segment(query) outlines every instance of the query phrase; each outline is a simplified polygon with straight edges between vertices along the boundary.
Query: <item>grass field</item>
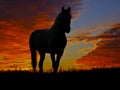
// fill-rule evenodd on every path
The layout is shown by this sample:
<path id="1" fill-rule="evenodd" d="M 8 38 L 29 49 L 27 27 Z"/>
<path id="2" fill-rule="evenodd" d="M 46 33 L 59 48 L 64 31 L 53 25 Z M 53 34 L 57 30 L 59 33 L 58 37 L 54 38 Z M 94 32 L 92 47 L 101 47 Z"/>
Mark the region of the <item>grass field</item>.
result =
<path id="1" fill-rule="evenodd" d="M 100 69 L 84 70 L 76 71 L 72 70 L 70 71 L 66 71 L 60 72 L 56 74 L 52 73 L 44 73 L 42 74 L 38 72 L 34 73 L 30 71 L 1 71 L 0 74 L 0 81 L 2 84 L 3 85 L 7 85 L 12 84 L 11 88 L 12 87 L 16 86 L 15 85 L 20 87 L 23 86 L 33 87 L 33 86 L 41 88 L 51 88 L 55 87 L 60 88 L 66 87 L 71 88 L 89 88 L 93 87 L 92 88 L 96 86 L 97 88 L 108 87 L 114 86 L 115 89 L 118 86 L 120 86 L 119 81 L 120 83 L 120 68 L 102 68 Z"/>

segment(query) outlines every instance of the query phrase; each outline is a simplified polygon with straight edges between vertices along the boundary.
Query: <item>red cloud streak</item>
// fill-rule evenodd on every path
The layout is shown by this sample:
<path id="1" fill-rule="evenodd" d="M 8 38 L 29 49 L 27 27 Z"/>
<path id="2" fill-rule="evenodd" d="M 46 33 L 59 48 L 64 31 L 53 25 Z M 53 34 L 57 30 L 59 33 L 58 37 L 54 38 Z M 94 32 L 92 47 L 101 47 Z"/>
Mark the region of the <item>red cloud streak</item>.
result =
<path id="1" fill-rule="evenodd" d="M 111 29 L 109 31 L 105 32 L 104 33 L 99 35 L 96 37 L 94 38 L 99 38 L 103 39 L 96 45 L 98 46 L 95 50 L 91 52 L 87 55 L 77 60 L 76 59 L 76 63 L 78 67 L 78 68 L 82 66 L 85 67 L 83 66 L 95 67 L 93 66 L 97 67 L 101 67 L 105 66 L 110 67 L 120 67 L 120 24 L 115 25 L 111 26 Z"/>
<path id="2" fill-rule="evenodd" d="M 20 64 L 25 64 L 22 66 L 27 67 L 26 63 L 30 63 L 30 56 L 28 42 L 29 36 L 32 31 L 36 29 L 49 29 L 53 23 L 55 18 L 60 11 L 62 6 L 65 6 L 66 8 L 71 5 L 73 18 L 74 18 L 80 13 L 81 9 L 81 5 L 83 0 L 44 0 L 5 0 L 1 0 L 0 3 L 0 66 L 1 66 L 0 68 L 2 68 L 10 66 L 11 63 L 17 63 L 18 67 L 20 67 L 19 63 Z"/>

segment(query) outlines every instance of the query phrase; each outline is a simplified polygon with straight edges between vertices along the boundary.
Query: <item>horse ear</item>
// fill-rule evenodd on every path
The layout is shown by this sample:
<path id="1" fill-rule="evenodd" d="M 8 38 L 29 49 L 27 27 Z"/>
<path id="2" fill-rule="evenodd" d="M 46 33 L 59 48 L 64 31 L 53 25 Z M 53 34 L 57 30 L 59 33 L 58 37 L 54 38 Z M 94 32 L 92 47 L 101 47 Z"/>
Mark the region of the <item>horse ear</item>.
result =
<path id="1" fill-rule="evenodd" d="M 71 11 L 71 7 L 68 7 L 68 11 L 70 12 Z"/>
<path id="2" fill-rule="evenodd" d="M 65 10 L 63 6 L 62 8 L 62 12 Z"/>

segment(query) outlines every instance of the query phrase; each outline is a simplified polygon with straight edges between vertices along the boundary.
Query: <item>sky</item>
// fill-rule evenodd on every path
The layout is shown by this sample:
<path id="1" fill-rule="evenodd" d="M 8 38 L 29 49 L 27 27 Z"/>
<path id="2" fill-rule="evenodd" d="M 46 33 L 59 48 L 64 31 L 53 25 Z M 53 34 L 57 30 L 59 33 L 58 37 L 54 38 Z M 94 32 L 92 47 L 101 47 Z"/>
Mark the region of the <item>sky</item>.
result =
<path id="1" fill-rule="evenodd" d="M 0 70 L 17 70 L 15 69 L 22 70 L 30 70 L 32 69 L 31 64 L 31 58 L 30 54 L 28 41 L 30 35 L 34 30 L 39 29 L 41 30 L 48 29 L 53 25 L 55 19 L 63 6 L 66 8 L 71 7 L 72 22 L 71 23 L 71 32 L 66 34 L 67 38 L 67 45 L 65 49 L 64 54 L 61 59 L 59 68 L 63 70 L 76 69 L 82 69 L 80 68 L 89 69 L 95 67 L 120 67 L 120 11 L 120 0 L 0 0 Z M 45 71 L 49 71 L 52 69 L 51 62 L 49 54 L 46 54 L 46 57 L 44 63 L 44 69 Z M 39 63 L 39 54 L 37 57 Z"/>

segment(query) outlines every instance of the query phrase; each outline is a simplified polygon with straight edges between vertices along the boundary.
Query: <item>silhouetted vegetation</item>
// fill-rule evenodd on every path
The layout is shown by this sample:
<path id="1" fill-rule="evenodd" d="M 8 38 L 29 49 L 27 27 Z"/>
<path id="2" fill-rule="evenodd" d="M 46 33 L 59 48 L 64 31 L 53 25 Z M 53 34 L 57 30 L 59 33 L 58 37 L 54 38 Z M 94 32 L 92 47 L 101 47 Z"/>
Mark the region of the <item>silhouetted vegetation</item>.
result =
<path id="1" fill-rule="evenodd" d="M 117 86 L 117 82 L 119 85 L 120 75 L 120 68 L 102 68 L 98 69 L 86 70 L 75 71 L 71 70 L 73 71 L 66 71 L 60 72 L 55 74 L 51 72 L 52 73 L 47 72 L 42 74 L 38 72 L 34 73 L 30 71 L 1 71 L 0 74 L 0 81 L 5 83 L 2 84 L 11 84 L 12 82 L 13 86 L 15 84 L 21 85 L 19 86 L 24 85 L 26 86 L 27 84 L 30 85 L 29 87 L 36 85 L 37 88 L 37 86 L 40 87 L 46 87 L 44 88 L 56 87 L 58 86 L 59 88 L 66 87 L 74 87 L 74 88 L 78 87 L 80 88 L 84 86 L 82 85 L 97 85 L 102 87 L 103 85 L 105 86 L 110 85 L 111 87 L 111 84 L 116 84 Z"/>

